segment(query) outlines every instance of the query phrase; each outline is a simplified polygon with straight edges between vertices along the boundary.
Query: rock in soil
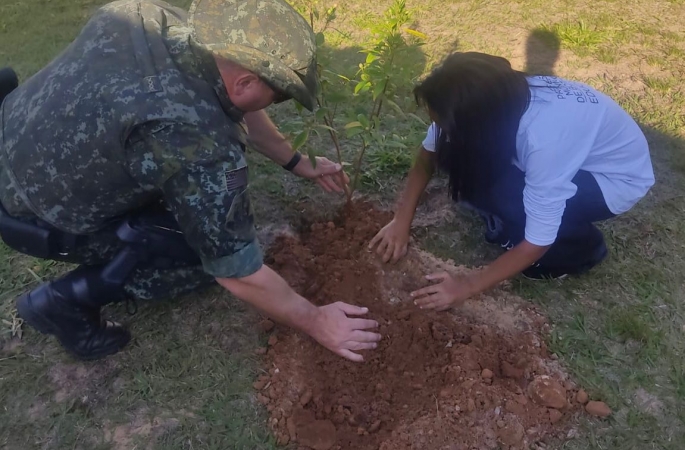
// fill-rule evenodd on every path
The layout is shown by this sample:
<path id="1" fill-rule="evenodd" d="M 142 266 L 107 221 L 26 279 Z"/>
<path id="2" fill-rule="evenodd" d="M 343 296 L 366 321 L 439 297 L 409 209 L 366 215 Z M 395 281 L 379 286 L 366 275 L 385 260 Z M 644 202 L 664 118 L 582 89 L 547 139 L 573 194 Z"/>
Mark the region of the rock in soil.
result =
<path id="1" fill-rule="evenodd" d="M 531 399 L 537 404 L 548 407 L 557 409 L 561 409 L 567 406 L 566 391 L 562 385 L 556 381 L 546 376 L 537 376 L 528 387 L 528 393 Z"/>
<path id="2" fill-rule="evenodd" d="M 299 293 L 317 285 L 307 298 L 318 306 L 338 301 L 369 308 L 365 317 L 380 322 L 379 332 L 383 337 L 375 350 L 363 351 L 364 363 L 354 363 L 340 357 L 290 329 L 279 330 L 277 345 L 270 347 L 262 362 L 267 370 L 278 366 L 279 374 L 270 378 L 271 386 L 257 394 L 261 402 L 268 403 L 271 418 L 279 418 L 274 435 L 296 444 L 296 449 L 317 450 L 491 449 L 499 446 L 519 450 L 552 435 L 567 434 L 568 421 L 550 422 L 558 415 L 546 408 L 566 407 L 565 391 L 560 383 L 567 378 L 550 358 L 544 346 L 545 336 L 540 315 L 531 304 L 499 289 L 468 302 L 458 309 L 440 313 L 417 310 L 408 294 L 427 285 L 425 274 L 445 271 L 464 275 L 467 270 L 412 248 L 404 259 L 393 265 L 385 264 L 367 248 L 370 240 L 392 217 L 391 213 L 379 212 L 367 204 L 357 203 L 334 221 L 334 228 L 325 222 L 311 224 L 298 239 L 286 236 L 276 237 L 264 260 Z M 531 402 L 524 396 L 527 372 L 546 377 L 533 382 Z"/>
<path id="3" fill-rule="evenodd" d="M 591 415 L 598 417 L 603 417 L 601 418 L 608 417 L 612 413 L 611 409 L 603 402 L 591 401 L 585 406 L 585 410 Z"/>

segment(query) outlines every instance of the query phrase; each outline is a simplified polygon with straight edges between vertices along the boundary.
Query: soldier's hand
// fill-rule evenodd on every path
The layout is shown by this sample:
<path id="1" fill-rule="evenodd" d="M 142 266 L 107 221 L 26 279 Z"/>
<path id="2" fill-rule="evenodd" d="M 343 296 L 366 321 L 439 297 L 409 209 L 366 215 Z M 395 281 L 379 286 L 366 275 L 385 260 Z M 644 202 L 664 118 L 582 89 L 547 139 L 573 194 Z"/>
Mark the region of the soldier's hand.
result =
<path id="1" fill-rule="evenodd" d="M 311 330 L 310 335 L 322 345 L 340 356 L 356 362 L 361 362 L 365 359 L 356 351 L 373 349 L 377 348 L 377 342 L 381 340 L 381 334 L 367 330 L 375 330 L 379 327 L 377 322 L 373 320 L 348 317 L 352 316 L 359 316 L 368 313 L 368 309 L 340 302 L 318 307 L 318 313 Z"/>
<path id="2" fill-rule="evenodd" d="M 340 164 L 335 163 L 324 157 L 316 157 L 316 168 L 313 167 L 311 162 L 307 156 L 303 155 L 300 161 L 292 171 L 295 175 L 315 181 L 318 184 L 327 192 L 343 192 L 350 181 L 349 176 L 345 173 Z"/>

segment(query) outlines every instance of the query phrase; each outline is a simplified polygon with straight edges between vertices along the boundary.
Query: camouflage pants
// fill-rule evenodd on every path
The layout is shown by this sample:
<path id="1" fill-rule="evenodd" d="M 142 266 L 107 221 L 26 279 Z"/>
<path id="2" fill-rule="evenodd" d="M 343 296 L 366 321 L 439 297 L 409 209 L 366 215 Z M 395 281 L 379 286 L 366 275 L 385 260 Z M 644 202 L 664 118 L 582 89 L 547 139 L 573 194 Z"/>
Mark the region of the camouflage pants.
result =
<path id="1" fill-rule="evenodd" d="M 174 263 L 168 268 L 161 269 L 150 263 L 139 263 L 123 285 L 124 292 L 130 297 L 140 300 L 154 300 L 171 298 L 215 284 L 214 278 L 205 272 L 199 260 L 193 264 L 180 261 Z M 127 245 L 118 238 L 116 233 L 119 223 L 114 222 L 109 226 L 92 234 L 78 237 L 73 249 L 65 256 L 57 256 L 51 259 L 86 266 L 96 266 L 108 264 Z M 21 199 L 5 168 L 0 153 L 0 201 L 9 214 L 18 220 L 35 223 L 37 218 Z M 151 203 L 149 207 L 135 213 L 144 215 L 148 212 L 165 227 L 177 230 L 179 225 L 161 201 Z"/>
<path id="2" fill-rule="evenodd" d="M 125 293 L 130 297 L 140 300 L 159 300 L 172 298 L 216 284 L 214 278 L 205 272 L 201 264 L 193 265 L 180 261 L 174 263 L 172 267 L 162 268 L 155 267 L 152 263 L 139 263 L 128 278 L 123 287 Z M 120 241 L 116 234 L 116 227 L 114 226 L 100 232 L 87 236 L 82 244 L 80 243 L 69 257 L 67 262 L 90 266 L 103 265 L 109 262 L 124 248 L 124 244 Z"/>
<path id="3" fill-rule="evenodd" d="M 204 271 L 199 258 L 194 262 L 190 263 L 186 261 L 168 261 L 161 269 L 153 257 L 134 266 L 133 270 L 126 280 L 123 286 L 123 292 L 127 297 L 139 300 L 158 300 L 171 298 L 214 285 L 216 280 Z M 104 266 L 110 262 L 128 245 L 120 240 L 116 233 L 119 223 L 115 223 L 93 234 L 78 236 L 70 251 L 65 255 L 56 255 L 50 259 L 90 267 Z M 158 225 L 178 229 L 175 221 L 169 212 L 163 212 L 161 217 L 164 221 Z M 17 219 L 28 222 L 35 222 L 36 218 L 25 212 Z M 102 303 L 122 301 L 125 297 L 120 293 L 113 293 L 114 297 Z M 159 217 L 159 206 L 150 206 L 156 210 L 154 217 Z M 178 241 L 173 241 L 168 245 L 178 245 Z"/>

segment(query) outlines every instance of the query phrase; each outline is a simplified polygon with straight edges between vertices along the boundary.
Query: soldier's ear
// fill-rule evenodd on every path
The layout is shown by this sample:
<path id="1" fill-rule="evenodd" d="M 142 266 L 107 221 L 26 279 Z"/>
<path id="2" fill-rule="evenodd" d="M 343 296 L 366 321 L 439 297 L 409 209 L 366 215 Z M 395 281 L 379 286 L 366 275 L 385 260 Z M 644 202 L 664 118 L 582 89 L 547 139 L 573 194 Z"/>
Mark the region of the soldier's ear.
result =
<path id="1" fill-rule="evenodd" d="M 236 77 L 233 81 L 233 90 L 236 96 L 243 96 L 251 94 L 254 90 L 259 88 L 261 84 L 260 79 L 258 76 L 250 72 L 247 72 Z"/>

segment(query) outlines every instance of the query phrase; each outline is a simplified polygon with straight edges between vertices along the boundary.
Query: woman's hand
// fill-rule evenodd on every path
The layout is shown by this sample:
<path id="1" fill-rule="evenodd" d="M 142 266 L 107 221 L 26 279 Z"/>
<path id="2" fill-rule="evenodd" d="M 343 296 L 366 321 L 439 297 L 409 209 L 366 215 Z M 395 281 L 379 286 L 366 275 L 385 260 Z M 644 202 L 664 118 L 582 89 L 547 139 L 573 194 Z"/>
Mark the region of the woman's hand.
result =
<path id="1" fill-rule="evenodd" d="M 377 254 L 382 256 L 382 260 L 387 263 L 389 261 L 395 263 L 407 253 L 410 230 L 410 226 L 403 223 L 394 218 L 393 220 L 380 230 L 370 242 L 369 247 L 371 250 L 378 244 L 376 251 Z"/>
<path id="2" fill-rule="evenodd" d="M 454 306 L 460 306 L 469 298 L 479 293 L 470 275 L 454 277 L 446 272 L 431 274 L 426 276 L 427 280 L 438 281 L 436 284 L 420 289 L 411 293 L 414 303 L 421 309 L 430 309 L 438 311 L 443 311 Z"/>

